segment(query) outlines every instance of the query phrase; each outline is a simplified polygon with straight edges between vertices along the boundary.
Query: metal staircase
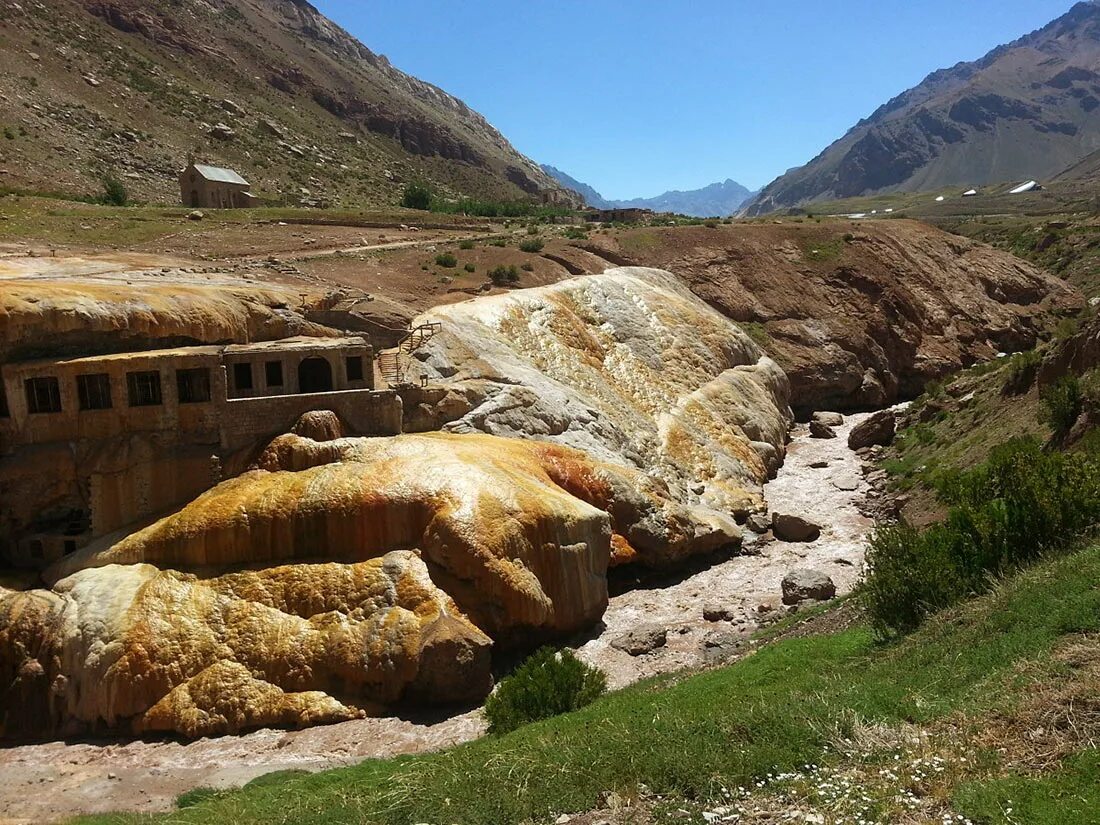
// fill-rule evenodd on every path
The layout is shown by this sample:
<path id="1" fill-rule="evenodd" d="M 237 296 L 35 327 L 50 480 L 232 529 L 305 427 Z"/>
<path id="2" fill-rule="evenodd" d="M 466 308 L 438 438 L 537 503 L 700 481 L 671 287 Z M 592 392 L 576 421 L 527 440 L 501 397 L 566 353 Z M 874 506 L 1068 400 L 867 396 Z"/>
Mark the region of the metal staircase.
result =
<path id="1" fill-rule="evenodd" d="M 376 359 L 379 372 L 383 380 L 391 387 L 398 386 L 407 383 L 406 376 L 412 360 L 412 355 L 440 331 L 442 326 L 440 322 L 430 322 L 410 329 L 398 343 L 396 347 L 380 352 Z"/>

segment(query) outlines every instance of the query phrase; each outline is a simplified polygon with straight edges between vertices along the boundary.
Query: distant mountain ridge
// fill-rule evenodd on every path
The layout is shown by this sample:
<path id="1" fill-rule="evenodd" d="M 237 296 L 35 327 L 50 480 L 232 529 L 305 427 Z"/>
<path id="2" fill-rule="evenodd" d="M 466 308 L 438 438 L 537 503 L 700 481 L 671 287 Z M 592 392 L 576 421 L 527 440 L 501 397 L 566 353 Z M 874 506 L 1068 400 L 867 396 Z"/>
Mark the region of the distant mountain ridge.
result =
<path id="1" fill-rule="evenodd" d="M 746 214 L 757 215 L 824 200 L 898 191 L 924 191 L 950 186 L 977 186 L 1007 181 L 1050 178 L 1100 148 L 1100 4 L 1094 1 L 1077 3 L 1068 13 L 1040 29 L 1009 44 L 998 47 L 979 60 L 931 73 L 922 83 L 887 102 L 806 165 L 789 171 L 767 186 L 745 210 Z"/>
<path id="2" fill-rule="evenodd" d="M 725 216 L 734 214 L 754 195 L 752 191 L 731 179 L 695 190 L 683 191 L 673 190 L 651 198 L 638 198 L 627 200 L 608 200 L 591 186 L 550 165 L 542 164 L 541 169 L 565 187 L 580 194 L 588 206 L 601 209 L 620 208 L 642 208 L 660 212 L 671 212 L 697 217 Z"/>

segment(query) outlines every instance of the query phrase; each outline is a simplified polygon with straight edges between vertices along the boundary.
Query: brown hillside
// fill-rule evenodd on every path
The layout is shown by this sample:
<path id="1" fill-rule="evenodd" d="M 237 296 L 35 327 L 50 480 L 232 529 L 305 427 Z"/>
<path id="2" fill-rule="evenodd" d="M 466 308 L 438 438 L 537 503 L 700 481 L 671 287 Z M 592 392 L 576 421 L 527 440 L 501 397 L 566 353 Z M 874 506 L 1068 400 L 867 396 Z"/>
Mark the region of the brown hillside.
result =
<path id="1" fill-rule="evenodd" d="M 189 155 L 237 169 L 252 183 L 255 194 L 277 202 L 372 205 L 395 204 L 405 181 L 424 178 L 445 193 L 508 200 L 579 201 L 513 148 L 483 117 L 440 89 L 402 73 L 302 0 L 47 0 L 43 2 L 0 3 L 0 187 L 94 194 L 107 174 L 119 175 L 135 197 L 169 203 L 179 196 L 174 176 Z"/>

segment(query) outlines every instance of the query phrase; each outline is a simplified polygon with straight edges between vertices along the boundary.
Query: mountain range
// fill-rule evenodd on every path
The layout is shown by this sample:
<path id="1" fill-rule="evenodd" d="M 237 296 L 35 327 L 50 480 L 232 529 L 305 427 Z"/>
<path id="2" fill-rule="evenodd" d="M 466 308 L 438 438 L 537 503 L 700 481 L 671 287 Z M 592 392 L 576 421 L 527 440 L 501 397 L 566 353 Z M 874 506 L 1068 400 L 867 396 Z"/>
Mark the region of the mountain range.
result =
<path id="1" fill-rule="evenodd" d="M 919 85 L 893 98 L 804 166 L 789 171 L 764 188 L 744 212 L 751 216 L 825 200 L 899 191 L 925 191 L 950 186 L 968 187 L 1016 180 L 1047 179 L 1100 149 L 1100 5 L 1093 0 L 1076 4 L 1067 14 L 1033 33 L 995 49 L 981 59 L 932 73 Z"/>
<path id="2" fill-rule="evenodd" d="M 443 195 L 507 200 L 527 199 L 579 205 L 581 201 L 522 155 L 479 114 L 443 90 L 401 72 L 302 0 L 0 0 L 0 165 L 0 187 L 24 191 L 47 190 L 86 194 L 98 191 L 105 176 L 118 176 L 139 199 L 163 202 L 178 199 L 176 175 L 188 157 L 234 168 L 252 183 L 254 193 L 267 201 L 349 205 L 394 205 L 408 180 L 425 180 Z"/>
<path id="3" fill-rule="evenodd" d="M 698 217 L 726 216 L 734 214 L 749 200 L 753 197 L 754 193 L 742 185 L 730 179 L 695 190 L 685 191 L 672 190 L 651 198 L 638 198 L 627 200 L 608 200 L 591 186 L 550 165 L 542 164 L 542 170 L 565 187 L 580 194 L 588 206 L 601 209 L 620 208 L 639 208 L 650 209 L 656 212 L 668 212 Z"/>

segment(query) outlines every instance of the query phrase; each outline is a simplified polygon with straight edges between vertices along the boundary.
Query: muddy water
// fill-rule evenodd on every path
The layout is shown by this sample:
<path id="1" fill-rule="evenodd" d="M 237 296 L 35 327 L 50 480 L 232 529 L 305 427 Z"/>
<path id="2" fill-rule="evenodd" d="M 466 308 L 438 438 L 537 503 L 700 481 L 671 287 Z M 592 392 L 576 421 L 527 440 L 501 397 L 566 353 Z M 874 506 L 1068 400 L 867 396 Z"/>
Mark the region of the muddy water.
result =
<path id="1" fill-rule="evenodd" d="M 764 491 L 773 511 L 799 514 L 824 526 L 821 538 L 810 544 L 790 544 L 746 533 L 746 547 L 759 555 L 734 557 L 665 586 L 644 586 L 612 597 L 599 633 L 579 647 L 579 656 L 605 669 L 614 688 L 650 675 L 705 664 L 713 653 L 716 636 L 724 642 L 751 634 L 763 615 L 780 607 L 780 582 L 789 569 L 810 566 L 830 574 L 840 593 L 848 592 L 858 579 L 863 559 L 863 545 L 872 523 L 857 512 L 856 504 L 867 492 L 859 460 L 846 446 L 847 433 L 863 417 L 851 416 L 837 429 L 838 439 L 810 439 L 804 427 L 796 428 L 783 469 Z M 360 720 L 300 731 L 263 730 L 240 736 L 181 743 L 169 742 L 54 743 L 0 749 L 0 824 L 43 822 L 77 814 L 115 810 L 158 811 L 171 809 L 178 794 L 199 786 L 221 788 L 237 786 L 270 771 L 292 769 L 316 770 L 356 763 L 364 759 L 433 750 L 475 738 L 484 730 L 478 711 L 474 711 L 433 723 L 421 723 L 393 718 Z M 611 646 L 612 639 L 636 626 L 656 624 L 668 628 L 666 645 L 635 658 Z M 723 621 L 710 622 L 703 619 L 703 606 L 722 607 L 728 615 Z"/>

